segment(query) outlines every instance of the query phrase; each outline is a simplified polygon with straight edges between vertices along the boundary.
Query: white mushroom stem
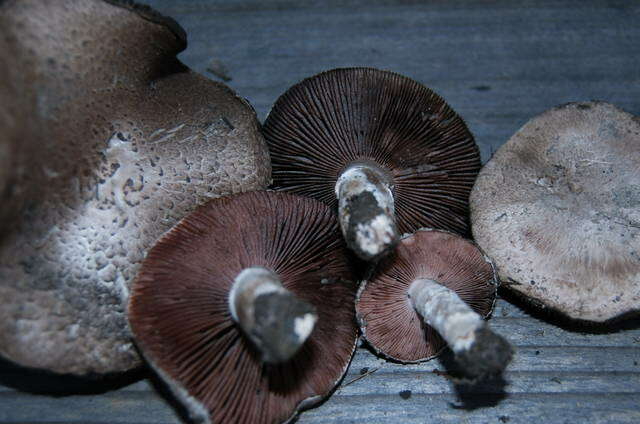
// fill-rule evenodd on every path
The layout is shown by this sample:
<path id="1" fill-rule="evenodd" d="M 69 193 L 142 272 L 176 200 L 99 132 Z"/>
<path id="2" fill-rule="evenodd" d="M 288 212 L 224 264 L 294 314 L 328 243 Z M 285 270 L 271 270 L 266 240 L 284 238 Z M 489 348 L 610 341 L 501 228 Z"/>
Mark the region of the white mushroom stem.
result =
<path id="1" fill-rule="evenodd" d="M 481 316 L 475 312 L 452 290 L 434 280 L 426 279 L 416 279 L 409 287 L 408 294 L 415 309 L 423 318 L 426 323 L 437 331 L 448 344 L 467 375 L 475 377 L 490 374 L 498 374 L 504 369 L 511 359 L 513 351 L 509 343 L 500 336 L 492 332 L 488 327 Z"/>
<path id="2" fill-rule="evenodd" d="M 483 325 L 483 320 L 480 315 L 475 312 L 452 290 L 433 280 L 425 279 L 417 279 L 411 285 L 408 292 L 413 306 L 424 319 L 426 323 L 437 331 L 443 337 L 454 353 L 469 349 L 475 340 L 475 331 Z"/>
<path id="3" fill-rule="evenodd" d="M 270 363 L 282 363 L 293 357 L 311 334 L 317 319 L 317 315 L 313 306 L 296 298 L 291 292 L 284 288 L 277 275 L 268 269 L 260 267 L 253 267 L 242 270 L 235 279 L 229 295 L 229 306 L 232 317 L 261 353 L 263 361 Z"/>
<path id="4" fill-rule="evenodd" d="M 398 237 L 394 212 L 394 201 L 390 186 L 382 171 L 371 165 L 363 164 L 349 166 L 339 177 L 335 187 L 335 192 L 338 199 L 339 215 L 339 220 L 342 232 L 348 246 L 361 258 L 365 260 L 371 260 L 389 251 L 398 241 Z"/>

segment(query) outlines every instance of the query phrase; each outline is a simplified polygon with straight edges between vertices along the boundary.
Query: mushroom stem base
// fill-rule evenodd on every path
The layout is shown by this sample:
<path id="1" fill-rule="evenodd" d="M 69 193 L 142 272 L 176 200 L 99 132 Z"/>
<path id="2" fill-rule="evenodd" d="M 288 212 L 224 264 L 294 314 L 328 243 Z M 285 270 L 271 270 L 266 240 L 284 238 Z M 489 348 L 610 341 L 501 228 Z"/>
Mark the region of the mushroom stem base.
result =
<path id="1" fill-rule="evenodd" d="M 495 333 L 485 323 L 476 330 L 474 335 L 475 341 L 469 348 L 455 353 L 456 360 L 466 375 L 472 377 L 479 377 L 487 375 L 496 375 L 501 373 L 512 359 L 513 353 L 513 348 L 503 337 Z"/>
<path id="2" fill-rule="evenodd" d="M 431 279 L 417 279 L 410 286 L 408 293 L 413 306 L 427 324 L 436 330 L 442 336 L 456 356 L 456 360 L 462 367 L 465 374 L 474 377 L 502 372 L 512 357 L 512 348 L 506 340 L 492 331 L 486 324 L 480 315 L 475 312 L 452 290 Z"/>
<path id="3" fill-rule="evenodd" d="M 339 210 L 339 220 L 341 229 L 348 246 L 363 260 L 370 261 L 390 251 L 397 243 L 399 239 L 396 226 L 394 211 L 394 200 L 388 179 L 382 171 L 376 167 L 368 164 L 357 164 L 349 167 L 340 175 L 335 187 Z"/>
<path id="4" fill-rule="evenodd" d="M 317 315 L 313 306 L 295 297 L 292 293 L 285 289 L 276 274 L 264 268 L 256 267 L 243 270 L 235 279 L 229 295 L 229 305 L 231 314 L 235 322 L 239 324 L 244 333 L 260 351 L 263 361 L 269 363 L 282 363 L 290 359 L 299 350 L 311 333 L 317 320 Z"/>

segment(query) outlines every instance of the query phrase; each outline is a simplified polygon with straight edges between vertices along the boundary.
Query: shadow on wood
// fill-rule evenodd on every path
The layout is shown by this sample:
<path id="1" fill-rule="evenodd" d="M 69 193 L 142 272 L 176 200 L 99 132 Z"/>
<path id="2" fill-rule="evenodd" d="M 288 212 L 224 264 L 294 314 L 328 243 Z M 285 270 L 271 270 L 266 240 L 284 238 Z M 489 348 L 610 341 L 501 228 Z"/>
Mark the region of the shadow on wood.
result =
<path id="1" fill-rule="evenodd" d="M 459 402 L 458 404 L 450 403 L 450 406 L 454 409 L 461 409 L 470 411 L 481 408 L 495 407 L 499 402 L 508 397 L 506 390 L 508 384 L 502 375 L 486 377 L 475 381 L 465 379 L 464 374 L 459 367 L 454 358 L 454 355 L 450 349 L 446 349 L 439 357 L 439 361 L 447 371 L 441 374 L 451 382 L 454 391 Z"/>
<path id="2" fill-rule="evenodd" d="M 598 322 L 575 320 L 568 317 L 556 310 L 547 307 L 534 300 L 525 298 L 500 286 L 498 293 L 501 298 L 517 307 L 532 317 L 551 325 L 559 327 L 566 331 L 588 334 L 608 334 L 626 330 L 640 329 L 640 321 L 639 312 L 632 312 L 621 315 L 611 320 L 602 323 Z"/>
<path id="3" fill-rule="evenodd" d="M 116 390 L 134 383 L 146 377 L 149 373 L 144 367 L 124 373 L 100 375 L 88 375 L 84 377 L 55 374 L 44 370 L 22 367 L 0 357 L 0 384 L 17 390 L 34 394 L 50 395 L 58 397 L 76 395 L 94 395 Z"/>

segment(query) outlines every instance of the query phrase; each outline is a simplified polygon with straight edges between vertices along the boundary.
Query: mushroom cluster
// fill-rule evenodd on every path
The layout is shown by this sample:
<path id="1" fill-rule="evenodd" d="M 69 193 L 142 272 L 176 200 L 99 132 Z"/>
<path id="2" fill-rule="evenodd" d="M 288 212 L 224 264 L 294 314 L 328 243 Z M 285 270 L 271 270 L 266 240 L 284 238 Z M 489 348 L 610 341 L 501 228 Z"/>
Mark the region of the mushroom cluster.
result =
<path id="1" fill-rule="evenodd" d="M 367 68 L 350 68 L 328 71 L 309 78 L 291 88 L 277 100 L 264 125 L 264 133 L 272 155 L 274 188 L 316 198 L 337 209 L 343 235 L 349 247 L 362 259 L 378 263 L 377 276 L 362 285 L 358 306 L 358 314 L 362 331 L 374 350 L 392 359 L 407 362 L 431 359 L 445 346 L 436 331 L 448 342 L 469 378 L 501 373 L 511 357 L 512 349 L 506 341 L 489 330 L 482 319 L 490 314 L 496 295 L 497 281 L 483 255 L 469 250 L 465 240 L 450 233 L 438 238 L 439 232 L 420 232 L 400 240 L 399 236 L 428 226 L 468 235 L 468 197 L 480 166 L 479 152 L 472 136 L 459 116 L 434 92 L 409 78 L 390 72 Z M 447 286 L 459 287 L 461 297 Z M 400 350 L 387 349 L 386 341 Z M 388 280 L 386 272 L 397 276 Z"/>
<path id="2" fill-rule="evenodd" d="M 61 373 L 84 375 L 127 371 L 141 364 L 140 352 L 197 421 L 282 422 L 328 395 L 346 371 L 358 338 L 355 303 L 357 285 L 347 244 L 360 258 L 375 262 L 382 258 L 388 270 L 401 263 L 409 238 L 398 235 L 429 226 L 468 235 L 468 196 L 480 165 L 478 150 L 462 119 L 434 92 L 414 81 L 391 72 L 365 68 L 337 69 L 309 78 L 287 91 L 277 102 L 264 127 L 274 158 L 274 187 L 293 193 L 262 192 L 270 178 L 271 163 L 253 108 L 226 87 L 195 74 L 175 58 L 186 45 L 186 35 L 176 21 L 129 1 L 85 0 L 39 2 L 35 0 L 10 0 L 0 3 L 0 52 L 13 58 L 12 66 L 0 66 L 0 97 L 15 106 L 0 115 L 0 188 L 4 201 L 0 216 L 0 297 L 13 300 L 0 308 L 0 354 L 18 364 Z M 451 273 L 422 272 L 412 276 L 420 284 L 397 295 L 434 330 L 439 332 L 460 356 L 466 356 L 486 339 L 503 342 L 482 323 L 494 303 L 495 283 L 476 254 L 468 265 L 453 264 Z M 427 313 L 429 299 L 427 284 L 452 306 L 441 316 Z M 455 295 L 457 271 L 461 267 L 475 273 L 470 287 Z M 407 344 L 434 343 L 428 357 L 434 356 L 441 341 L 428 329 L 424 336 Z M 368 291 L 385 287 L 371 280 L 361 292 L 359 309 L 370 304 Z M 462 314 L 470 333 L 451 329 L 448 320 Z M 421 270 L 428 252 L 410 259 Z M 446 258 L 446 250 L 455 249 L 446 243 L 433 249 Z M 367 313 L 366 333 L 375 334 Z M 476 289 L 483 301 L 471 300 Z"/>
<path id="3" fill-rule="evenodd" d="M 186 47 L 186 34 L 174 20 L 127 0 L 7 0 L 0 3 L 0 53 L 14 60 L 0 66 L 0 101 L 13 105 L 0 113 L 0 298 L 12 300 L 0 305 L 0 355 L 20 365 L 79 375 L 127 371 L 143 363 L 140 354 L 198 422 L 281 423 L 328 396 L 344 375 L 355 349 L 359 330 L 375 353 L 402 363 L 430 360 L 449 346 L 464 375 L 474 379 L 501 374 L 513 356 L 513 347 L 487 325 L 501 280 L 520 295 L 577 319 L 603 322 L 637 312 L 640 298 L 640 122 L 607 102 L 573 103 L 556 108 L 530 121 L 499 150 L 481 172 L 479 151 L 463 120 L 432 90 L 404 76 L 371 68 L 336 69 L 315 75 L 291 87 L 277 100 L 264 125 L 264 139 L 253 108 L 224 85 L 206 80 L 180 63 L 175 55 Z M 369 263 L 367 275 L 358 275 L 356 257 Z M 273 191 L 265 191 L 273 166 Z M 467 238 L 471 224 L 477 245 Z"/>
<path id="4" fill-rule="evenodd" d="M 357 276 L 352 272 L 353 258 L 346 248 L 346 241 L 361 258 L 376 235 L 364 243 L 362 234 L 378 231 L 383 220 L 393 229 L 392 242 L 367 258 L 376 259 L 389 252 L 383 264 L 391 268 L 407 262 L 421 271 L 412 277 L 422 286 L 398 292 L 395 298 L 426 318 L 413 339 L 405 339 L 406 349 L 418 349 L 426 341 L 433 349 L 424 359 L 431 359 L 444 345 L 434 331 L 441 333 L 473 377 L 499 373 L 510 359 L 510 345 L 489 330 L 483 320 L 493 307 L 497 282 L 491 263 L 467 242 L 448 232 L 420 231 L 415 238 L 438 233 L 439 237 L 407 259 L 405 249 L 412 238 L 397 239 L 393 191 L 397 190 L 402 230 L 431 218 L 445 226 L 445 204 L 453 209 L 449 225 L 463 233 L 466 229 L 466 199 L 479 159 L 473 139 L 460 119 L 441 99 L 424 87 L 399 75 L 371 69 L 335 70 L 313 78 L 351 79 L 355 106 L 375 88 L 387 93 L 387 105 L 368 104 L 363 110 L 354 109 L 357 116 L 371 116 L 369 125 L 388 119 L 388 124 L 362 132 L 353 120 L 344 122 L 340 132 L 361 135 L 354 150 L 379 151 L 381 142 L 389 152 L 386 164 L 403 164 L 404 170 L 384 169 L 374 162 L 375 155 L 355 155 L 351 163 L 334 165 L 345 170 L 330 182 L 340 200 L 338 219 L 334 204 L 279 191 L 249 193 L 213 200 L 191 213 L 156 243 L 147 256 L 133 285 L 128 317 L 138 348 L 194 419 L 203 422 L 275 423 L 284 421 L 328 395 L 345 373 L 358 337 L 355 303 Z M 375 281 L 365 285 L 371 291 L 361 290 L 359 306 L 387 314 L 396 312 L 384 301 L 371 301 L 386 284 Z M 282 129 L 281 116 L 272 111 L 265 127 L 268 141 L 276 128 Z M 412 200 L 430 206 L 420 214 L 402 208 Z M 410 170 L 409 151 L 417 148 L 423 154 Z M 398 105 L 395 87 L 410 100 L 408 105 Z M 311 134 L 307 140 L 321 145 L 328 140 Z M 333 117 L 342 110 L 323 106 L 323 112 Z M 324 119 L 307 110 L 305 122 Z M 352 218 L 358 223 L 355 237 L 348 229 Z M 376 136 L 396 132 L 412 142 L 407 144 L 397 136 Z M 438 299 L 431 308 L 438 311 L 427 312 L 430 296 Z M 434 263 L 432 253 L 441 259 L 440 268 Z M 315 98 L 317 93 L 307 87 L 308 97 Z M 368 324 L 377 322 L 364 312 Z M 291 170 L 292 180 L 301 172 Z M 390 253 L 399 242 L 399 251 Z M 333 143 L 341 143 L 336 134 Z"/>

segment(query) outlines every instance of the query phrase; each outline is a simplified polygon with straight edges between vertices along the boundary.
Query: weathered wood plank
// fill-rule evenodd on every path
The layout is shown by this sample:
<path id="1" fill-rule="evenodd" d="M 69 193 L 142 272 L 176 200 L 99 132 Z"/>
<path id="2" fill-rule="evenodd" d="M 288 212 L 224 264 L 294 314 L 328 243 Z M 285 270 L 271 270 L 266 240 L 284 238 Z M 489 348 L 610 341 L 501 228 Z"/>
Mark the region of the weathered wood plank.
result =
<path id="1" fill-rule="evenodd" d="M 508 369 L 510 371 L 538 371 L 543 372 L 550 371 L 583 372 L 640 372 L 640 349 L 633 347 L 585 347 L 563 346 L 545 346 L 543 347 L 518 347 L 513 360 Z M 384 365 L 388 373 L 412 371 L 418 372 L 431 371 L 435 369 L 444 369 L 440 359 L 430 361 L 417 364 L 401 364 L 387 363 L 373 355 L 367 349 L 359 349 L 354 358 L 351 372 L 364 368 L 374 369 Z"/>
<path id="2" fill-rule="evenodd" d="M 640 411 L 638 407 L 640 395 L 611 393 L 594 395 L 578 394 L 556 394 L 552 396 L 531 394 L 522 395 L 512 394 L 502 398 L 467 396 L 466 402 L 457 401 L 450 395 L 417 395 L 404 399 L 398 395 L 393 399 L 383 396 L 370 396 L 336 397 L 334 401 L 320 408 L 306 412 L 299 421 L 300 424 L 322 423 L 384 423 L 423 424 L 428 422 L 447 423 L 507 423 L 511 424 L 526 423 L 608 423 L 640 423 Z M 499 404 L 491 409 L 492 403 Z"/>
<path id="3" fill-rule="evenodd" d="M 150 392 L 116 391 L 97 396 L 70 396 L 57 398 L 16 392 L 0 393 L 0 422 L 4 423 L 13 422 L 23 423 L 28 422 L 38 423 L 43 422 L 69 423 L 110 423 L 114 424 L 127 423 L 145 424 L 150 423 L 176 423 L 181 422 L 174 410 L 154 393 Z"/>
<path id="4" fill-rule="evenodd" d="M 505 376 L 505 385 L 494 383 L 485 384 L 480 388 L 476 389 L 476 393 L 494 394 L 508 392 L 509 394 L 580 393 L 640 393 L 640 372 L 632 373 L 611 372 L 605 373 L 581 372 L 508 372 Z M 348 385 L 353 379 L 347 378 L 342 386 L 334 396 L 376 396 L 381 395 L 396 396 L 402 391 L 409 391 L 413 394 L 423 394 L 423 395 L 452 393 L 455 389 L 453 383 L 443 376 L 428 371 L 424 373 L 406 370 L 401 372 L 385 373 L 382 369 Z"/>
<path id="5" fill-rule="evenodd" d="M 442 95 L 463 116 L 478 141 L 484 160 L 531 117 L 551 107 L 568 101 L 603 99 L 640 115 L 640 1 L 532 0 L 517 2 L 498 0 L 421 1 L 414 0 L 146 0 L 150 4 L 177 19 L 189 33 L 190 45 L 180 58 L 203 74 L 214 57 L 226 66 L 232 79 L 228 84 L 251 101 L 262 119 L 279 95 L 301 79 L 327 69 L 346 66 L 370 66 L 393 70 L 425 83 Z M 474 389 L 462 389 L 432 370 L 446 370 L 441 360 L 405 366 L 378 359 L 365 348 L 359 348 L 342 387 L 325 404 L 302 415 L 299 423 L 501 423 L 570 423 L 640 423 L 640 319 L 616 326 L 611 332 L 579 327 L 554 317 L 499 299 L 490 324 L 519 347 L 505 378 L 505 385 L 490 383 Z M 55 397 L 30 394 L 0 385 L 0 423 L 179 423 L 177 415 L 146 379 L 111 393 Z M 15 382 L 26 376 L 7 371 L 0 381 Z M 350 384 L 365 369 L 378 371 Z M 41 388 L 51 387 L 52 381 L 43 379 Z"/>
<path id="6" fill-rule="evenodd" d="M 180 56 L 187 64 L 204 73 L 212 57 L 224 63 L 233 79 L 229 84 L 252 102 L 261 117 L 265 117 L 275 99 L 291 85 L 322 70 L 347 66 L 370 66 L 397 71 L 427 84 L 443 95 L 468 123 L 478 141 L 485 160 L 529 118 L 557 104 L 594 98 L 612 101 L 632 112 L 640 112 L 637 95 L 627 87 L 639 84 L 640 28 L 635 24 L 640 18 L 640 8 L 636 2 L 529 2 L 525 3 L 462 1 L 450 7 L 440 2 L 406 2 L 380 1 L 373 4 L 364 1 L 338 2 L 257 2 L 155 1 L 155 5 L 167 13 L 178 16 L 190 35 L 190 48 Z"/>
<path id="7" fill-rule="evenodd" d="M 452 384 L 442 376 L 430 373 L 400 372 L 391 376 L 383 373 L 374 373 L 359 381 L 346 385 L 337 391 L 331 399 L 320 408 L 304 414 L 302 422 L 316 422 L 313 417 L 325 417 L 329 422 L 346 417 L 340 411 L 340 405 L 350 404 L 349 411 L 355 412 L 348 417 L 355 419 L 368 419 L 361 410 L 370 406 L 381 415 L 376 422 L 386 422 L 399 412 L 406 413 L 416 406 L 406 400 L 417 398 L 422 402 L 423 408 L 433 408 L 439 418 L 452 415 L 458 418 L 472 418 L 473 414 L 461 414 L 459 409 L 470 403 L 483 402 L 495 403 L 493 413 L 508 415 L 526 408 L 536 401 L 551 403 L 552 408 L 575 406 L 573 402 L 589 402 L 593 399 L 609 399 L 613 401 L 632 399 L 640 400 L 640 373 L 577 374 L 557 373 L 509 373 L 506 379 L 508 385 L 486 384 L 480 388 L 451 390 Z M 56 422 L 105 422 L 102 417 L 109 417 L 109 423 L 177 422 L 178 418 L 173 410 L 152 391 L 124 390 L 109 393 L 99 396 L 72 396 L 57 398 L 14 392 L 0 393 L 0 401 L 5 408 L 0 408 L 0 422 L 50 422 L 52 416 L 56 417 Z M 628 417 L 637 417 L 640 412 L 637 406 L 626 412 L 634 412 Z M 404 404 L 402 411 L 393 411 L 396 404 Z M 586 419 L 590 415 L 577 415 Z M 371 410 L 368 417 L 373 418 Z"/>

